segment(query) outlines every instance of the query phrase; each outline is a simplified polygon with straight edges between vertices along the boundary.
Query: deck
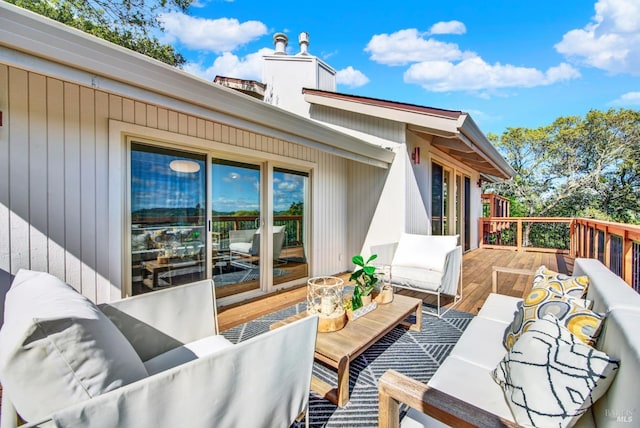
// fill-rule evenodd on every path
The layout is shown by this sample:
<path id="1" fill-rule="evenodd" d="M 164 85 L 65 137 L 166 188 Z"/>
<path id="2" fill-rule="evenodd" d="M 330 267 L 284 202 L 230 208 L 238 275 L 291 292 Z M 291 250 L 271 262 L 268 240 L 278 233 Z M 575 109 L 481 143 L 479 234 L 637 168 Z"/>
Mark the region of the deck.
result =
<path id="1" fill-rule="evenodd" d="M 573 270 L 573 258 L 563 254 L 528 252 L 518 252 L 510 250 L 486 249 L 478 249 L 466 253 L 463 257 L 463 300 L 455 307 L 458 310 L 476 314 L 491 291 L 491 278 L 492 266 L 497 266 L 533 270 L 542 265 L 559 272 L 570 274 Z M 278 293 L 256 300 L 226 307 L 219 308 L 218 313 L 219 326 L 222 331 L 283 308 L 306 299 L 306 286 L 301 286 L 290 290 Z M 522 297 L 530 285 L 532 278 L 523 275 L 507 274 L 501 273 L 499 279 L 499 293 Z M 428 299 L 427 295 L 401 290 L 400 293 Z M 349 273 L 339 275 L 348 283 Z"/>

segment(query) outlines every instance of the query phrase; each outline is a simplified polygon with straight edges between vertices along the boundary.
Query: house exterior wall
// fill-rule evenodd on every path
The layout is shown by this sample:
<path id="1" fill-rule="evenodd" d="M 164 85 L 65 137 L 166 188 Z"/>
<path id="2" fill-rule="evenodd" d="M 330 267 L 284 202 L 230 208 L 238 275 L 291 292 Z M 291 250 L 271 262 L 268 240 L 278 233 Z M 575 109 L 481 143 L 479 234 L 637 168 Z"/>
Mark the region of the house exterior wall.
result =
<path id="1" fill-rule="evenodd" d="M 3 123 L 0 129 L 0 290 L 7 290 L 12 276 L 21 268 L 47 271 L 61 278 L 95 302 L 108 302 L 122 298 L 125 253 L 123 220 L 126 205 L 124 190 L 117 187 L 126 185 L 126 176 L 121 156 L 126 150 L 122 138 L 114 137 L 114 124 L 121 124 L 141 130 L 152 138 L 157 135 L 168 136 L 169 142 L 216 151 L 251 153 L 257 158 L 264 157 L 312 165 L 311 275 L 334 274 L 351 268 L 345 256 L 355 245 L 347 240 L 352 236 L 348 231 L 359 229 L 369 215 L 351 217 L 347 216 L 351 171 L 360 167 L 359 163 L 319 150 L 189 114 L 160 103 L 153 104 L 0 63 L 0 109 L 3 113 Z M 376 167 L 364 166 L 365 170 L 384 170 Z"/>
<path id="2" fill-rule="evenodd" d="M 427 234 L 431 230 L 426 208 L 427 204 L 423 201 L 418 184 L 416 171 L 412 168 L 409 150 L 413 147 L 405 144 L 407 133 L 405 124 L 379 117 L 375 117 L 314 104 L 310 110 L 311 118 L 322 122 L 338 130 L 378 145 L 392 149 L 396 154 L 394 161 L 389 170 L 383 173 L 373 170 L 364 171 L 354 170 L 351 182 L 363 184 L 368 188 L 365 192 L 370 199 L 371 221 L 360 223 L 367 228 L 360 231 L 349 240 L 360 245 L 354 251 L 369 256 L 372 246 L 397 242 L 402 232 Z M 352 212 L 357 215 L 358 206 L 354 205 Z M 426 164 L 420 166 L 424 169 Z"/>

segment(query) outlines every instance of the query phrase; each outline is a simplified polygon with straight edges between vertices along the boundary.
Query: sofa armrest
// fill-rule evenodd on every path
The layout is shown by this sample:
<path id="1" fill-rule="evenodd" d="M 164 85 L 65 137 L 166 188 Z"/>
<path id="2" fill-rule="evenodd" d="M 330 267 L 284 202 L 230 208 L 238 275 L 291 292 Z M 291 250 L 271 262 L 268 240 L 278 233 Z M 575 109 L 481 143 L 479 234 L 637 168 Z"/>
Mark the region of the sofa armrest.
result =
<path id="1" fill-rule="evenodd" d="M 492 292 L 499 294 L 497 290 L 498 290 L 498 273 L 500 272 L 514 274 L 525 275 L 530 276 L 535 275 L 535 270 L 514 268 L 497 266 L 492 266 Z"/>
<path id="2" fill-rule="evenodd" d="M 272 426 L 288 426 L 303 412 L 307 411 L 317 330 L 318 316 L 311 316 L 255 337 L 215 353 L 173 368 L 61 410 L 50 417 L 58 426 L 73 427 L 149 427 L 198 426 L 243 427 L 268 428 Z"/>
<path id="3" fill-rule="evenodd" d="M 387 370 L 379 380 L 379 428 L 399 428 L 399 404 L 403 403 L 452 427 L 479 427 L 483 428 L 496 427 L 518 427 L 513 422 L 505 420 L 495 415 L 461 400 L 399 373 L 393 370 Z"/>

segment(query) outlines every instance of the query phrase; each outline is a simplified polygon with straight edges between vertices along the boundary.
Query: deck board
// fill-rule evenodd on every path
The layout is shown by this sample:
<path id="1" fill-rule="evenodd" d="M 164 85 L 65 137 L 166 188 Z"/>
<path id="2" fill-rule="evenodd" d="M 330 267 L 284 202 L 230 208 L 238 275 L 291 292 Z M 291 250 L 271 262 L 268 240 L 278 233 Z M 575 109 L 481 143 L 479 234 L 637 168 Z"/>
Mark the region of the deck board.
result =
<path id="1" fill-rule="evenodd" d="M 496 266 L 535 270 L 539 265 L 544 265 L 553 270 L 564 273 L 569 274 L 573 271 L 573 258 L 566 255 L 551 253 L 518 252 L 509 250 L 485 249 L 477 249 L 463 255 L 463 300 L 456 306 L 456 310 L 476 314 L 488 296 L 491 291 L 491 276 L 492 266 Z M 218 321 L 221 332 L 228 329 L 302 301 L 306 300 L 306 286 L 302 286 L 251 301 L 224 307 L 218 308 Z M 515 296 L 523 296 L 529 289 L 532 280 L 530 276 L 502 273 L 499 277 L 499 293 Z M 422 298 L 428 302 L 431 298 L 424 294 L 401 289 L 400 293 Z M 348 273 L 338 274 L 348 283 Z"/>

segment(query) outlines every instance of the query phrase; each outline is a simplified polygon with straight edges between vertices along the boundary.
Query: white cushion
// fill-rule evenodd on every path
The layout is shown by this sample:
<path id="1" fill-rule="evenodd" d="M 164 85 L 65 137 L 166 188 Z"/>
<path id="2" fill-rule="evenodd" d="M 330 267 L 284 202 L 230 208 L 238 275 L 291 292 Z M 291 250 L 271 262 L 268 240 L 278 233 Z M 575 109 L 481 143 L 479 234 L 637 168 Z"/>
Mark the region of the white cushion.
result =
<path id="1" fill-rule="evenodd" d="M 392 263 L 393 266 L 398 266 L 411 267 L 443 271 L 446 254 L 457 246 L 458 235 L 450 236 L 442 236 L 422 235 L 403 233 L 399 241 Z"/>
<path id="2" fill-rule="evenodd" d="M 207 355 L 212 354 L 223 349 L 234 345 L 222 335 L 213 335 L 176 348 L 161 354 L 145 362 L 144 365 L 149 374 L 152 375 Z"/>
<path id="3" fill-rule="evenodd" d="M 439 271 L 421 268 L 393 265 L 391 269 L 391 279 L 393 284 L 395 284 L 407 287 L 413 287 L 431 291 L 436 291 L 440 286 L 442 282 L 442 277 L 443 273 Z"/>
<path id="4" fill-rule="evenodd" d="M 607 390 L 613 380 L 620 363 L 606 354 L 585 344 L 567 329 L 552 315 L 547 315 L 543 318 L 535 321 L 517 341 L 492 374 L 494 378 L 503 388 L 506 399 L 517 422 L 522 425 L 566 427 L 571 427 Z"/>
<path id="5" fill-rule="evenodd" d="M 442 364 L 428 383 L 428 385 L 480 408 L 513 422 L 513 417 L 505 400 L 503 392 L 499 385 L 493 381 L 490 370 L 451 355 Z"/>
<path id="6" fill-rule="evenodd" d="M 47 273 L 19 270 L 6 297 L 4 323 L 0 332 L 0 382 L 11 397 L 17 411 L 25 420 L 31 421 L 43 418 L 56 410 L 93 397 L 146 377 L 147 373 L 142 362 L 130 344 L 110 320 L 91 302 L 62 281 Z"/>
<path id="7" fill-rule="evenodd" d="M 253 243 L 251 242 L 234 242 L 236 243 L 231 243 L 229 244 L 229 248 L 231 251 L 245 253 L 247 254 L 250 253 Z"/>
<path id="8" fill-rule="evenodd" d="M 518 310 L 518 304 L 523 299 L 510 296 L 493 293 L 491 293 L 485 301 L 477 316 L 480 317 L 491 319 L 502 322 L 511 323 L 513 320 Z"/>
<path id="9" fill-rule="evenodd" d="M 452 350 L 449 356 L 455 356 L 481 366 L 491 372 L 503 358 L 508 351 L 502 345 L 503 337 L 509 324 L 485 318 L 475 317 L 468 326 Z"/>

